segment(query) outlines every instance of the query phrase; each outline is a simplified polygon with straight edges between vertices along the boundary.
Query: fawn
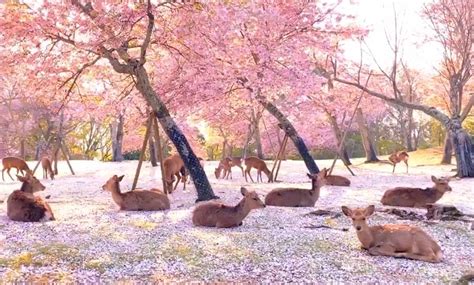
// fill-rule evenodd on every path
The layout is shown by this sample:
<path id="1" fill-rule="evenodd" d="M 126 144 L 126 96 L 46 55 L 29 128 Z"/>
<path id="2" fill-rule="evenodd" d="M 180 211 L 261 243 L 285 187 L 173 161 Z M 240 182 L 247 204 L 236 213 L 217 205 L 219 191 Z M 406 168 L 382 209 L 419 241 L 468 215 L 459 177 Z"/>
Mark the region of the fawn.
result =
<path id="1" fill-rule="evenodd" d="M 199 226 L 223 228 L 228 228 L 241 226 L 242 222 L 252 209 L 264 208 L 265 204 L 261 200 L 255 191 L 249 191 L 243 187 L 241 189 L 241 194 L 245 197 L 235 206 L 228 206 L 216 201 L 203 202 L 194 209 L 193 214 L 192 221 L 194 225 Z"/>
<path id="2" fill-rule="evenodd" d="M 247 177 L 247 173 L 253 183 L 254 181 L 249 171 L 253 168 L 257 169 L 257 181 L 263 182 L 262 175 L 261 173 L 264 172 L 268 178 L 268 182 L 273 182 L 273 176 L 272 174 L 266 165 L 266 163 L 262 160 L 257 157 L 252 156 L 250 157 L 245 158 L 245 162 L 246 168 L 244 172 L 244 174 L 246 182 L 248 182 Z"/>
<path id="3" fill-rule="evenodd" d="M 447 192 L 452 191 L 452 189 L 449 185 L 449 178 L 436 178 L 435 176 L 431 176 L 431 180 L 436 184 L 434 186 L 429 188 L 423 189 L 419 188 L 397 187 L 386 191 L 382 197 L 381 202 L 383 205 L 407 207 L 424 208 L 429 204 L 435 203 L 437 201 Z"/>
<path id="4" fill-rule="evenodd" d="M 265 200 L 265 204 L 271 206 L 294 207 L 314 207 L 314 206 L 320 195 L 320 188 L 326 184 L 326 179 L 327 169 L 323 169 L 322 171 L 317 174 L 307 174 L 312 182 L 312 187 L 310 190 L 306 189 L 294 188 L 278 188 L 274 189 L 266 195 Z"/>
<path id="5" fill-rule="evenodd" d="M 120 208 L 120 210 L 135 211 L 150 211 L 165 210 L 170 208 L 170 203 L 168 197 L 161 191 L 159 189 L 143 190 L 136 189 L 125 193 L 121 193 L 119 185 L 125 175 L 120 176 L 114 175 L 102 186 L 102 189 L 111 192 L 113 200 Z"/>
<path id="6" fill-rule="evenodd" d="M 18 180 L 22 182 L 21 190 L 16 190 L 9 195 L 7 202 L 7 215 L 12 221 L 33 222 L 55 220 L 54 215 L 48 203 L 44 201 L 41 197 L 34 196 L 34 193 L 45 190 L 45 186 L 41 184 L 39 180 L 28 172 L 24 177 L 17 175 Z"/>
<path id="7" fill-rule="evenodd" d="M 50 160 L 46 157 L 45 157 L 41 159 L 41 163 L 43 170 L 43 178 L 46 179 L 47 179 L 48 173 L 48 171 L 51 179 L 52 180 L 54 180 L 54 175 L 55 175 L 53 170 L 52 169 L 52 165 Z"/>
<path id="8" fill-rule="evenodd" d="M 405 151 L 399 151 L 401 152 L 396 152 L 390 155 L 388 159 L 393 165 L 393 169 L 392 173 L 394 173 L 396 165 L 397 164 L 403 161 L 406 165 L 406 171 L 408 174 L 408 160 L 409 156 L 407 152 Z"/>
<path id="9" fill-rule="evenodd" d="M 351 209 L 342 205 L 342 210 L 344 214 L 352 219 L 354 228 L 357 230 L 357 235 L 364 249 L 368 250 L 369 254 L 387 256 L 400 257 L 436 263 L 442 261 L 442 252 L 440 246 L 426 233 L 421 229 L 415 226 L 390 224 L 373 226 L 368 226 L 366 219 L 375 212 L 375 207 L 371 205 L 366 208 L 359 208 Z"/>
<path id="10" fill-rule="evenodd" d="M 4 176 L 4 171 L 7 170 L 7 174 L 9 175 L 12 180 L 16 180 L 11 176 L 10 172 L 11 167 L 12 168 L 16 168 L 17 170 L 17 176 L 20 172 L 24 176 L 24 172 L 32 174 L 32 172 L 25 161 L 25 160 L 22 159 L 17 157 L 6 157 L 2 159 L 3 168 L 2 173 L 2 177 L 3 181 L 5 181 Z"/>
<path id="11" fill-rule="evenodd" d="M 185 189 L 186 176 L 185 174 L 184 163 L 179 154 L 174 154 L 167 158 L 163 161 L 163 165 L 165 178 L 165 183 L 164 187 L 166 188 L 168 193 L 172 193 L 177 187 L 180 181 L 184 181 L 184 187 Z M 173 188 L 173 183 L 175 180 L 175 175 L 177 177 L 177 181 Z M 181 171 L 182 167 L 184 175 L 181 177 Z"/>

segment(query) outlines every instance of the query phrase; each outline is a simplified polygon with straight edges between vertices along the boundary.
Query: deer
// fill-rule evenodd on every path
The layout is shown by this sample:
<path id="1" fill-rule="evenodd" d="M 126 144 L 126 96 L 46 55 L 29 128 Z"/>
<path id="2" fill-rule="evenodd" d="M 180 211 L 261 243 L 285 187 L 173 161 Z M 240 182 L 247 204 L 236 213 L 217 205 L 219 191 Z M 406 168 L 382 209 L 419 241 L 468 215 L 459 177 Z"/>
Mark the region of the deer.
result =
<path id="1" fill-rule="evenodd" d="M 381 202 L 383 205 L 394 206 L 410 207 L 417 208 L 426 208 L 428 204 L 432 204 L 436 202 L 443 197 L 446 192 L 452 191 L 452 189 L 449 185 L 450 178 L 442 177 L 437 179 L 435 176 L 431 176 L 431 180 L 436 184 L 434 186 L 424 189 L 420 188 L 398 187 L 391 189 L 387 190 L 382 197 Z"/>
<path id="2" fill-rule="evenodd" d="M 337 186 L 350 186 L 351 182 L 348 178 L 342 176 L 336 175 L 330 175 L 328 170 L 327 172 L 326 170 L 326 177 L 325 175 L 326 185 Z"/>
<path id="3" fill-rule="evenodd" d="M 311 179 L 312 183 L 311 189 L 289 188 L 278 188 L 274 189 L 266 195 L 265 200 L 265 204 L 269 206 L 292 207 L 314 207 L 315 203 L 319 199 L 321 187 L 326 184 L 326 179 L 327 169 L 324 169 L 317 174 L 306 174 Z"/>
<path id="4" fill-rule="evenodd" d="M 367 222 L 367 218 L 373 214 L 375 210 L 374 204 L 364 208 L 359 208 L 351 209 L 346 206 L 342 206 L 342 213 L 352 219 L 352 223 L 357 232 L 358 238 L 362 245 L 362 248 L 368 250 L 369 255 L 380 256 L 388 256 L 399 257 L 435 263 L 442 262 L 442 252 L 440 246 L 426 233 L 421 229 L 415 226 L 400 224 L 391 224 L 372 226 L 368 226 Z"/>
<path id="5" fill-rule="evenodd" d="M 170 202 L 166 194 L 165 194 L 160 190 L 155 188 L 148 190 L 137 189 L 127 192 L 122 193 L 120 190 L 120 183 L 125 175 L 120 176 L 114 175 L 102 186 L 103 190 L 111 192 L 113 201 L 119 206 L 120 210 L 129 211 L 157 211 L 170 209 Z"/>
<path id="6" fill-rule="evenodd" d="M 25 176 L 21 176 L 17 175 L 18 180 L 23 183 L 22 184 L 21 188 L 12 192 L 7 199 L 7 215 L 12 221 L 31 222 L 35 222 L 52 221 L 56 219 L 48 203 L 38 196 L 35 196 L 34 193 L 45 190 L 46 187 L 35 177 L 31 174 L 28 171 Z"/>
<path id="7" fill-rule="evenodd" d="M 232 170 L 231 168 L 235 166 L 239 167 L 242 171 L 242 176 L 244 176 L 244 170 L 241 164 L 242 164 L 242 158 L 238 157 L 227 157 L 220 161 L 218 167 L 214 169 L 216 170 L 214 172 L 217 179 L 219 179 L 221 172 L 224 171 L 224 173 L 223 177 L 227 179 L 230 177 L 232 180 Z"/>
<path id="8" fill-rule="evenodd" d="M 186 171 L 184 168 L 184 163 L 179 154 L 174 154 L 167 158 L 163 162 L 164 173 L 165 179 L 165 185 L 164 186 L 168 193 L 172 193 L 177 187 L 180 181 L 184 182 L 184 191 L 185 189 L 186 175 L 181 176 L 181 170 L 182 168 L 185 175 Z M 175 180 L 175 175 L 177 177 L 177 181 L 173 188 L 173 183 Z"/>
<path id="9" fill-rule="evenodd" d="M 247 217 L 251 210 L 262 208 L 266 207 L 255 191 L 249 191 L 245 188 L 241 186 L 241 194 L 243 195 L 243 199 L 235 206 L 229 206 L 219 202 L 213 201 L 204 202 L 195 207 L 193 212 L 192 221 L 195 226 L 225 228 L 229 228 L 241 226 L 243 223 L 242 221 Z"/>
<path id="10" fill-rule="evenodd" d="M 24 172 L 32 174 L 32 172 L 25 161 L 25 160 L 22 159 L 17 157 L 6 157 L 2 159 L 3 168 L 2 173 L 2 177 L 3 181 L 5 181 L 4 176 L 4 171 L 7 170 L 7 173 L 14 182 L 15 179 L 11 176 L 10 171 L 11 168 L 16 168 L 17 170 L 17 176 L 20 172 L 23 176 L 24 175 L 26 174 Z"/>
<path id="11" fill-rule="evenodd" d="M 392 173 L 396 172 L 395 171 L 396 164 L 397 164 L 403 161 L 406 165 L 406 173 L 408 173 L 408 160 L 409 156 L 407 152 L 405 151 L 398 151 L 400 152 L 396 152 L 390 155 L 388 159 L 393 165 L 393 169 Z"/>
<path id="12" fill-rule="evenodd" d="M 44 157 L 41 159 L 41 163 L 43 170 L 43 178 L 46 179 L 47 179 L 49 173 L 51 180 L 54 180 L 54 174 L 55 176 L 53 169 L 52 171 L 52 166 L 51 162 L 48 157 Z"/>
<path id="13" fill-rule="evenodd" d="M 245 158 L 245 162 L 246 168 L 244 172 L 244 177 L 245 175 L 246 182 L 248 182 L 247 177 L 247 173 L 253 183 L 254 181 L 249 171 L 253 168 L 257 169 L 257 183 L 259 180 L 259 178 L 262 183 L 263 182 L 261 173 L 264 172 L 268 178 L 268 183 L 273 182 L 273 176 L 269 169 L 268 168 L 265 162 L 257 157 L 253 156 Z"/>

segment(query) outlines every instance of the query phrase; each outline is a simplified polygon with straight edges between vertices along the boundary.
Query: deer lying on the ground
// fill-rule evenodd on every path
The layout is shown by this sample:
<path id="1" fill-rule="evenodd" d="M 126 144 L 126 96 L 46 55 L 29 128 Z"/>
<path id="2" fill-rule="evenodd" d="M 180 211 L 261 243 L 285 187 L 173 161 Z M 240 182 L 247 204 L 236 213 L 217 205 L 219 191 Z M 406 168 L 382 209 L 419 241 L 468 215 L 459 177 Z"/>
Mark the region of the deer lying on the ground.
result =
<path id="1" fill-rule="evenodd" d="M 3 168 L 2 173 L 2 177 L 3 181 L 5 181 L 4 176 L 4 171 L 7 170 L 7 174 L 9 175 L 12 180 L 16 180 L 11 176 L 10 172 L 11 167 L 12 168 L 16 168 L 17 170 L 17 176 L 20 172 L 23 176 L 25 174 L 24 172 L 32 174 L 32 172 L 25 161 L 23 159 L 16 157 L 6 157 L 2 159 Z"/>
<path id="2" fill-rule="evenodd" d="M 241 192 L 244 197 L 236 206 L 228 206 L 216 201 L 212 201 L 204 202 L 198 205 L 193 212 L 192 220 L 194 225 L 199 226 L 226 228 L 241 226 L 243 221 L 252 209 L 265 208 L 265 204 L 260 199 L 258 195 L 255 191 L 248 191 L 246 188 L 242 187 Z"/>
<path id="3" fill-rule="evenodd" d="M 314 207 L 314 206 L 320 195 L 320 188 L 326 184 L 326 175 L 327 171 L 328 170 L 324 169 L 317 174 L 307 174 L 312 182 L 312 189 L 288 188 L 278 188 L 274 189 L 266 195 L 265 200 L 265 204 L 271 206 L 294 207 Z"/>
<path id="4" fill-rule="evenodd" d="M 54 175 L 55 175 L 53 170 L 52 169 L 52 165 L 50 160 L 46 157 L 45 157 L 41 159 L 41 163 L 43 171 L 43 178 L 46 179 L 47 179 L 49 173 L 51 180 L 54 180 Z"/>
<path id="5" fill-rule="evenodd" d="M 249 171 L 253 168 L 257 169 L 257 182 L 263 182 L 262 176 L 262 172 L 264 172 L 268 178 L 268 182 L 273 182 L 273 177 L 271 172 L 266 165 L 266 163 L 262 160 L 257 157 L 252 156 L 250 157 L 245 158 L 245 162 L 246 168 L 244 172 L 244 174 L 246 182 L 248 182 L 247 178 L 247 174 L 249 176 L 252 182 L 254 182 L 254 181 Z"/>
<path id="6" fill-rule="evenodd" d="M 180 181 L 184 181 L 184 189 L 185 187 L 186 177 L 182 178 L 181 173 L 181 169 L 184 168 L 184 163 L 179 154 L 174 154 L 167 158 L 163 162 L 164 173 L 165 179 L 165 183 L 164 187 L 166 188 L 168 193 L 172 193 L 177 187 Z M 176 183 L 173 188 L 173 183 L 175 180 L 175 175 L 177 179 Z"/>
<path id="7" fill-rule="evenodd" d="M 337 186 L 350 186 L 351 183 L 349 179 L 345 177 L 337 175 L 329 175 L 329 171 L 326 171 L 326 175 L 325 177 L 326 181 L 326 185 Z"/>
<path id="8" fill-rule="evenodd" d="M 431 176 L 431 180 L 436 184 L 432 187 L 424 189 L 419 188 L 399 187 L 387 190 L 382 197 L 381 202 L 383 205 L 396 206 L 409 207 L 422 208 L 426 208 L 427 204 L 432 204 L 441 199 L 443 195 L 447 192 L 452 191 L 452 189 L 449 185 L 449 178 L 440 177 L 439 179 L 434 176 Z"/>
<path id="9" fill-rule="evenodd" d="M 28 172 L 24 177 L 17 175 L 18 180 L 22 182 L 21 190 L 16 190 L 9 195 L 7 202 L 7 215 L 12 221 L 33 222 L 55 220 L 53 213 L 49 205 L 40 197 L 33 195 L 36 192 L 45 190 L 45 186 L 40 183 L 40 181 Z"/>
<path id="10" fill-rule="evenodd" d="M 124 176 L 120 176 L 114 175 L 102 186 L 102 189 L 111 192 L 113 200 L 120 208 L 120 210 L 133 211 L 152 211 L 165 210 L 170 208 L 170 203 L 168 198 L 163 192 L 158 189 L 145 190 L 137 189 L 127 192 L 121 193 L 120 189 L 119 184 L 122 180 Z"/>
<path id="11" fill-rule="evenodd" d="M 229 175 L 232 180 L 232 170 L 231 168 L 235 166 L 239 167 L 242 171 L 242 176 L 244 176 L 244 170 L 242 166 L 242 158 L 238 157 L 227 157 L 219 162 L 219 164 L 214 173 L 215 173 L 216 178 L 219 179 L 220 177 L 221 172 L 223 171 L 223 178 L 229 179 Z"/>
<path id="12" fill-rule="evenodd" d="M 390 155 L 388 159 L 393 165 L 393 169 L 392 173 L 394 173 L 396 165 L 397 164 L 403 161 L 406 165 L 406 171 L 408 174 L 408 160 L 409 156 L 407 152 L 405 151 L 398 151 L 400 152 L 396 152 Z"/>
<path id="13" fill-rule="evenodd" d="M 392 224 L 373 226 L 368 226 L 366 219 L 374 213 L 375 207 L 371 205 L 366 208 L 359 208 L 351 209 L 342 205 L 342 210 L 344 214 L 352 219 L 354 228 L 357 230 L 357 235 L 364 249 L 368 250 L 369 254 L 387 256 L 400 257 L 436 263 L 442 261 L 442 252 L 440 246 L 426 233 L 418 227 L 407 225 L 400 225 Z"/>

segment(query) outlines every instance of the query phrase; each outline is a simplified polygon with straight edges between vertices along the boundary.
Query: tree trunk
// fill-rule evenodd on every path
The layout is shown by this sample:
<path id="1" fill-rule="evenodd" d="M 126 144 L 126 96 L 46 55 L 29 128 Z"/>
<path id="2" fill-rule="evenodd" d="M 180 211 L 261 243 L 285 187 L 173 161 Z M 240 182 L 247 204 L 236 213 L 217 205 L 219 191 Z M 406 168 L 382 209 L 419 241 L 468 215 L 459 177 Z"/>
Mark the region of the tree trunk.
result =
<path id="1" fill-rule="evenodd" d="M 154 167 L 158 166 L 157 161 L 157 153 L 155 148 L 155 144 L 153 139 L 151 135 L 150 135 L 148 143 L 149 143 L 149 151 L 150 161 L 152 165 L 152 167 Z"/>
<path id="2" fill-rule="evenodd" d="M 248 154 L 248 150 L 251 138 L 253 135 L 252 128 L 252 124 L 250 123 L 248 127 L 248 131 L 245 143 L 243 147 L 243 156 L 244 160 L 246 158 Z"/>
<path id="3" fill-rule="evenodd" d="M 123 161 L 122 146 L 123 146 L 124 126 L 124 116 L 122 112 L 120 112 L 116 120 L 110 124 L 111 131 L 112 145 L 112 161 L 119 161 L 117 162 Z"/>
<path id="4" fill-rule="evenodd" d="M 345 165 L 351 165 L 351 163 L 344 142 L 342 142 L 342 138 L 343 136 L 339 128 L 336 118 L 329 113 L 327 112 L 326 114 L 331 125 L 336 139 L 337 145 L 338 147 L 342 145 L 340 156 L 341 160 L 343 161 Z"/>
<path id="5" fill-rule="evenodd" d="M 224 160 L 226 157 L 226 150 L 227 142 L 224 138 L 224 140 L 222 144 L 223 145 L 222 150 L 221 160 Z"/>
<path id="6" fill-rule="evenodd" d="M 23 159 L 25 159 L 26 154 L 25 151 L 25 141 L 26 140 L 22 139 L 20 141 L 20 157 Z"/>
<path id="7" fill-rule="evenodd" d="M 413 146 L 413 133 L 414 129 L 413 116 L 413 111 L 412 109 L 408 109 L 407 112 L 407 117 L 408 122 L 407 125 L 408 127 L 406 135 L 405 144 L 406 142 L 407 151 L 415 151 L 416 149 L 417 148 Z"/>
<path id="8" fill-rule="evenodd" d="M 255 143 L 256 145 L 257 157 L 261 159 L 264 159 L 263 149 L 262 147 L 261 136 L 259 126 L 259 120 L 253 113 L 253 119 L 254 129 L 253 127 L 254 133 Z"/>
<path id="9" fill-rule="evenodd" d="M 380 161 L 377 157 L 376 149 L 375 149 L 372 137 L 366 122 L 363 116 L 362 110 L 361 108 L 357 108 L 356 118 L 361 136 L 363 145 L 366 155 L 366 163 Z"/>
<path id="10" fill-rule="evenodd" d="M 441 164 L 451 164 L 452 162 L 452 153 L 453 151 L 452 140 L 450 136 L 449 131 L 448 132 L 447 130 L 444 144 L 443 155 L 441 162 Z"/>
<path id="11" fill-rule="evenodd" d="M 471 142 L 470 137 L 466 131 L 462 127 L 461 122 L 459 118 L 453 118 L 450 122 L 446 128 L 449 129 L 450 135 L 452 139 L 452 144 L 455 152 L 457 165 L 457 175 L 462 178 L 463 177 L 474 177 L 474 165 L 473 161 L 474 157 L 472 150 L 472 146 Z"/>
<path id="12" fill-rule="evenodd" d="M 64 114 L 64 110 L 65 109 L 61 110 L 59 125 L 57 137 L 57 141 L 56 148 L 54 152 L 54 171 L 55 175 L 58 175 L 58 164 L 60 148 L 61 144 L 64 143 L 63 136 L 63 132 Z"/>
<path id="13" fill-rule="evenodd" d="M 259 96 L 258 99 L 260 104 L 271 114 L 278 120 L 283 130 L 289 137 L 293 142 L 296 148 L 303 159 L 308 170 L 312 174 L 319 173 L 319 169 L 314 160 L 311 156 L 303 140 L 299 135 L 296 130 L 291 123 L 281 111 L 273 104 L 269 102 L 263 97 Z"/>
<path id="14" fill-rule="evenodd" d="M 167 108 L 157 95 L 150 83 L 147 72 L 143 65 L 139 65 L 134 68 L 134 74 L 136 78 L 136 87 L 144 97 L 153 110 L 164 130 L 175 146 L 191 176 L 198 194 L 198 198 L 196 202 L 220 198 L 215 195 L 207 178 L 206 174 L 201 166 L 199 161 L 185 137 L 175 122 L 171 117 Z"/>

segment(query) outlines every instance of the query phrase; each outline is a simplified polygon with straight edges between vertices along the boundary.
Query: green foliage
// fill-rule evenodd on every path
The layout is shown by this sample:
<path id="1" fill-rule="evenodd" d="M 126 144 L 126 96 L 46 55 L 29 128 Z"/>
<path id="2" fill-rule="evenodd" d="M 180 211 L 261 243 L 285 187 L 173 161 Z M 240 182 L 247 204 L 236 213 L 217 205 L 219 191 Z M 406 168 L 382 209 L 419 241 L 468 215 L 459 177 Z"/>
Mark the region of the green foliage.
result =
<path id="1" fill-rule="evenodd" d="M 124 160 L 138 160 L 140 156 L 140 150 L 134 150 L 132 151 L 126 152 L 123 154 Z"/>

